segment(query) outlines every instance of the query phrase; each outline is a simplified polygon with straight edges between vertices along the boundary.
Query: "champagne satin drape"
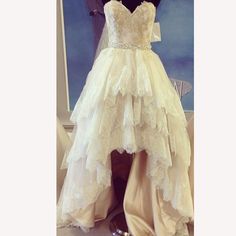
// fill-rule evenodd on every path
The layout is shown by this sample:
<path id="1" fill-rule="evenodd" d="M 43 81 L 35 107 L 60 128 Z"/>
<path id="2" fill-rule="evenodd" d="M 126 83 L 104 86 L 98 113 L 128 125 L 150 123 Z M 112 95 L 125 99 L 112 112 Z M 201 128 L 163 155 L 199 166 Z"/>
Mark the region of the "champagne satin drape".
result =
<path id="1" fill-rule="evenodd" d="M 147 236 L 171 236 L 175 235 L 176 228 L 179 222 L 182 218 L 177 211 L 172 208 L 170 203 L 164 201 L 161 193 L 151 182 L 145 171 L 146 170 L 147 160 L 148 157 L 145 151 L 143 151 L 135 154 L 128 181 L 128 184 L 126 189 L 124 202 L 123 204 L 127 223 L 131 234 L 135 236 L 140 236 L 138 235 Z"/>
<path id="2" fill-rule="evenodd" d="M 138 235 L 147 236 L 151 235 L 153 236 L 157 235 L 164 236 L 173 236 L 179 221 L 182 219 L 178 212 L 171 207 L 170 203 L 163 201 L 162 195 L 151 182 L 147 176 L 145 170 L 146 170 L 147 160 L 148 157 L 145 151 L 143 151 L 135 154 L 132 165 L 125 194 L 124 203 L 123 203 L 126 219 L 130 232 L 135 236 L 140 236 Z M 191 164 L 189 170 L 189 174 L 192 197 L 193 199 L 194 189 L 193 175 L 194 163 L 194 120 L 193 115 L 189 121 L 187 127 L 190 139 L 192 153 L 191 158 Z"/>
<path id="3" fill-rule="evenodd" d="M 133 155 L 133 161 L 121 158 L 120 163 L 118 155 L 114 153 L 111 154 L 111 158 L 113 165 L 113 180 L 118 177 L 124 180 L 128 179 L 123 203 L 126 219 L 131 233 L 135 236 L 153 236 L 157 235 L 164 236 L 171 236 L 174 234 L 177 222 L 180 220 L 180 216 L 177 211 L 172 208 L 169 203 L 163 201 L 161 192 L 158 191 L 147 176 L 145 170 L 148 156 L 145 151 L 142 151 Z M 86 228 L 94 227 L 94 222 L 104 219 L 112 208 L 117 204 L 117 200 L 114 194 L 114 190 L 113 185 L 105 191 L 99 197 L 96 203 L 90 205 L 85 209 L 76 212 L 73 218 L 76 218 L 78 223 Z M 70 143 L 68 135 L 58 120 L 57 137 L 57 173 L 58 177 L 57 188 L 58 193 L 60 192 L 65 174 L 65 170 L 60 170 L 59 167 L 63 158 L 64 152 Z M 191 164 L 189 171 L 189 175 L 192 193 L 192 196 L 194 193 L 194 183 L 193 178 L 194 160 L 193 150 L 194 152 L 194 126 L 193 128 L 194 121 L 193 117 L 189 119 L 188 130 L 192 149 Z M 130 173 L 127 166 L 131 166 Z"/>

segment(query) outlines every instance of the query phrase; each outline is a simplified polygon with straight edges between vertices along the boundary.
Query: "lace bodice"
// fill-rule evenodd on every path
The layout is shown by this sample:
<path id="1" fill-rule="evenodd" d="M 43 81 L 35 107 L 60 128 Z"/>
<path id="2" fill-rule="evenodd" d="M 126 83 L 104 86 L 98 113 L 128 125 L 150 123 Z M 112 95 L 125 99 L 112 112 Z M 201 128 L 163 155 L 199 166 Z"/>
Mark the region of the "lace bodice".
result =
<path id="1" fill-rule="evenodd" d="M 143 1 L 136 9 L 132 12 L 122 4 L 122 2 L 115 0 L 111 0 L 105 4 L 104 8 L 108 33 L 109 47 L 128 48 L 150 49 L 151 47 L 150 41 L 151 42 L 153 26 L 156 12 L 155 6 L 150 2 Z"/>

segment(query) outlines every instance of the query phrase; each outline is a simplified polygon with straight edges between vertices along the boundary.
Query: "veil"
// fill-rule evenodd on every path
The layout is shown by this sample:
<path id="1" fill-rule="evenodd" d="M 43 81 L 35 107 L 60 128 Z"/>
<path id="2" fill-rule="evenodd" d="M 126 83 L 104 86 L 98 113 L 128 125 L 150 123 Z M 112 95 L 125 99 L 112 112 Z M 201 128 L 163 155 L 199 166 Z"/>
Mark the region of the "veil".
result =
<path id="1" fill-rule="evenodd" d="M 101 35 L 100 39 L 99 40 L 95 55 L 94 60 L 96 60 L 96 59 L 100 53 L 103 49 L 107 48 L 108 44 L 108 33 L 107 26 L 106 22 L 105 22 Z"/>

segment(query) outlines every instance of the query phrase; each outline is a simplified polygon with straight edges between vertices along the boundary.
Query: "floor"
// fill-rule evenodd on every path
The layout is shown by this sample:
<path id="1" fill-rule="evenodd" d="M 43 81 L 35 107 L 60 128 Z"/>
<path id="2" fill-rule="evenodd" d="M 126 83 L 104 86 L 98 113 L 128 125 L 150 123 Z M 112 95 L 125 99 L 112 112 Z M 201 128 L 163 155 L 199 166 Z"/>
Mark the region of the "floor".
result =
<path id="1" fill-rule="evenodd" d="M 69 228 L 65 228 L 57 229 L 57 236 L 112 236 L 112 235 L 109 229 L 109 223 L 113 216 L 117 214 L 123 210 L 120 208 L 118 208 L 118 209 L 111 213 L 106 220 L 97 223 L 95 228 L 90 230 L 90 232 L 86 233 L 85 233 L 80 229 L 71 227 Z M 191 226 L 190 229 L 190 236 L 194 236 L 192 227 Z"/>

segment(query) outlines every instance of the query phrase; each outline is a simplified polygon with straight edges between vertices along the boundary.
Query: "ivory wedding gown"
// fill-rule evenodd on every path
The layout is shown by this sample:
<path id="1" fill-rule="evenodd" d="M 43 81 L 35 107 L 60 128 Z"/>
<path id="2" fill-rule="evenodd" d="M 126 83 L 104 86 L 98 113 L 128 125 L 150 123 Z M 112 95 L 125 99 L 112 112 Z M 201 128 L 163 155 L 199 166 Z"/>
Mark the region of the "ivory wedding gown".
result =
<path id="1" fill-rule="evenodd" d="M 117 150 L 121 153 L 125 150 L 129 153 L 141 153 L 145 150 L 147 157 L 145 173 L 151 184 L 162 193 L 162 201 L 166 202 L 179 214 L 181 222 L 193 217 L 193 208 L 188 173 L 191 152 L 188 134 L 186 128 L 187 124 L 184 112 L 178 95 L 167 75 L 158 55 L 151 50 L 151 40 L 156 11 L 155 6 L 150 2 L 145 1 L 136 8 L 134 12 L 130 12 L 120 1 L 112 0 L 105 4 L 104 8 L 108 33 L 108 47 L 101 51 L 87 77 L 85 85 L 71 116 L 71 120 L 75 125 L 73 136 L 73 143 L 66 157 L 66 161 L 68 169 L 58 204 L 58 225 L 66 225 L 70 224 L 88 228 L 94 226 L 93 218 L 89 224 L 83 222 L 83 216 L 88 217 L 83 211 L 96 203 L 99 199 L 111 186 L 111 165 L 110 154 L 113 150 Z M 182 235 L 176 224 L 176 232 L 157 236 Z M 151 234 L 135 235 L 133 236 L 142 236 Z M 169 221 L 173 217 L 169 215 Z M 106 208 L 106 201 L 103 208 Z M 145 206 L 145 202 L 141 204 Z"/>

